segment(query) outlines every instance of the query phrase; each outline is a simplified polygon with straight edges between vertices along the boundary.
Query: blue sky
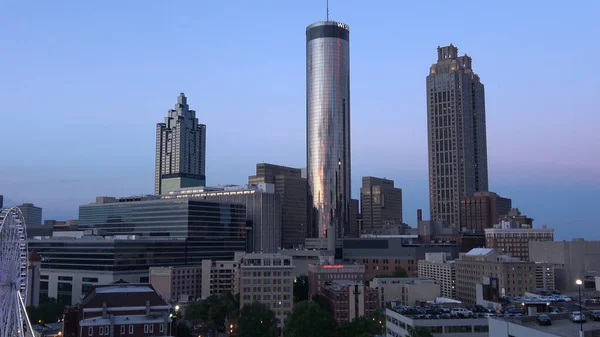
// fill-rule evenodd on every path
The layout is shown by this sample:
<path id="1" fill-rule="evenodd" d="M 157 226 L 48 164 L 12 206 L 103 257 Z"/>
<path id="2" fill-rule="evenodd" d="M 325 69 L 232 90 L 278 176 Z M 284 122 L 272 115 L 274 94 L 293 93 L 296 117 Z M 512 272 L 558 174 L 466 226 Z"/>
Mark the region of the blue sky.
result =
<path id="1" fill-rule="evenodd" d="M 325 1 L 140 1 L 64 1 L 56 2 L 5 2 L 0 5 L 0 106 L 4 149 L 0 164 L 0 193 L 14 203 L 29 201 L 44 208 L 44 218 L 77 218 L 78 205 L 92 201 L 96 195 L 120 196 L 153 192 L 155 124 L 161 121 L 182 91 L 202 122 L 207 124 L 207 179 L 209 184 L 244 183 L 260 161 L 299 167 L 305 166 L 305 26 L 325 18 Z M 414 225 L 417 207 L 428 213 L 425 77 L 436 58 L 436 46 L 452 43 L 473 58 L 473 67 L 486 87 L 490 190 L 513 199 L 513 204 L 536 219 L 535 224 L 555 227 L 558 240 L 579 237 L 599 239 L 596 211 L 600 189 L 599 113 L 600 71 L 597 65 L 600 3 L 595 1 L 482 1 L 446 2 L 330 0 L 330 18 L 349 24 L 351 31 L 351 93 L 353 194 L 357 196 L 362 175 L 388 177 L 404 190 L 404 220 Z"/>

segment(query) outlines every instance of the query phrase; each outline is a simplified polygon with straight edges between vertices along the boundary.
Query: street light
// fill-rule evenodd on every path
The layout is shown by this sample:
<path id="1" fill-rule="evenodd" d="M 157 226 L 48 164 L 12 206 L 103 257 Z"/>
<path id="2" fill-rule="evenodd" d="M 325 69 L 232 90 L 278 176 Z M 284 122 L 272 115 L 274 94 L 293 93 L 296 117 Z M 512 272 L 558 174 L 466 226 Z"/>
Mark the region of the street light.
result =
<path id="1" fill-rule="evenodd" d="M 176 312 L 179 311 L 180 307 L 181 306 L 177 305 L 176 304 L 175 309 Z"/>
<path id="2" fill-rule="evenodd" d="M 578 286 L 579 303 L 580 309 L 579 314 L 580 312 L 580 329 L 579 336 L 582 337 L 584 336 L 583 329 L 583 311 L 581 293 L 581 287 L 583 283 L 581 279 L 577 279 L 576 282 L 576 283 Z"/>

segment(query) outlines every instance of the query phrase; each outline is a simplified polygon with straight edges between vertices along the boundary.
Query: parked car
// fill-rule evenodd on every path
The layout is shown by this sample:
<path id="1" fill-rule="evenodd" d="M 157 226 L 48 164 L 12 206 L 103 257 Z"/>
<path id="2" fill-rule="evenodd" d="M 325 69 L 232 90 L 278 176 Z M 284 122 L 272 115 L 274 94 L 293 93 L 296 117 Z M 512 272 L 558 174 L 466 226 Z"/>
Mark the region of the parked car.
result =
<path id="1" fill-rule="evenodd" d="M 459 317 L 471 317 L 473 316 L 473 312 L 467 309 L 463 308 L 452 308 L 451 311 L 451 315 Z"/>
<path id="2" fill-rule="evenodd" d="M 576 322 L 578 323 L 582 322 L 586 322 L 585 314 L 584 316 L 581 311 L 575 311 L 571 313 L 569 318 L 572 322 Z"/>
<path id="3" fill-rule="evenodd" d="M 540 325 L 552 325 L 552 322 L 549 316 L 545 314 L 541 314 L 537 316 L 537 323 Z"/>
<path id="4" fill-rule="evenodd" d="M 600 321 L 600 310 L 592 310 L 594 311 L 590 311 L 589 316 L 590 319 L 594 321 Z"/>

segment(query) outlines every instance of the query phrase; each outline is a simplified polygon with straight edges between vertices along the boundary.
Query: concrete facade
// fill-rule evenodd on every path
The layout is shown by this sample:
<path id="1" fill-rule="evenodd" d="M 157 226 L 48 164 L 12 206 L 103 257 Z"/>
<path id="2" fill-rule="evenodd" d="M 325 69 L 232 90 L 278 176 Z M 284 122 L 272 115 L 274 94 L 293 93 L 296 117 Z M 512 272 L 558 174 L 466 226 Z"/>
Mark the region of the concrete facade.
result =
<path id="1" fill-rule="evenodd" d="M 289 248 L 302 246 L 308 234 L 307 201 L 307 181 L 305 177 L 302 177 L 301 169 L 265 163 L 258 163 L 256 166 L 256 175 L 248 177 L 248 183 L 252 185 L 265 184 L 274 184 L 275 188 L 275 193 L 279 195 L 281 208 L 281 233 L 282 237 L 281 244 L 283 248 Z"/>
<path id="2" fill-rule="evenodd" d="M 408 331 L 409 327 L 427 327 L 431 332 L 433 337 L 439 337 L 443 336 L 452 337 L 489 337 L 488 318 L 452 319 L 417 319 L 403 315 L 389 308 L 386 311 L 386 337 L 400 337 L 409 336 Z"/>
<path id="3" fill-rule="evenodd" d="M 170 303 L 185 302 L 193 301 L 201 297 L 201 278 L 202 268 L 199 266 L 179 266 L 175 267 L 172 266 L 168 267 L 151 267 L 149 270 L 149 282 L 161 297 Z"/>
<path id="4" fill-rule="evenodd" d="M 411 306 L 415 306 L 418 301 L 430 301 L 434 300 L 441 295 L 441 291 L 440 284 L 437 280 L 424 278 L 374 278 L 369 284 L 370 288 L 377 290 L 378 297 L 383 309 L 387 301 L 398 300 L 402 305 Z"/>
<path id="5" fill-rule="evenodd" d="M 362 223 L 362 233 L 381 233 L 387 223 L 399 224 L 403 223 L 402 210 L 402 189 L 394 187 L 394 181 L 389 179 L 367 176 L 362 178 L 362 185 L 360 192 Z"/>
<path id="6" fill-rule="evenodd" d="M 457 295 L 457 299 L 465 303 L 471 305 L 476 304 L 476 289 L 478 284 L 482 284 L 485 276 L 498 279 L 498 287 L 500 291 L 500 296 L 522 296 L 526 292 L 531 292 L 535 291 L 535 262 L 520 261 L 519 259 L 503 255 L 499 252 L 492 249 L 484 248 L 476 248 L 467 253 L 461 253 L 460 258 L 456 260 Z"/>
<path id="7" fill-rule="evenodd" d="M 283 328 L 287 315 L 291 312 L 293 305 L 293 270 L 294 268 L 291 257 L 278 254 L 265 254 L 251 253 L 244 256 L 240 262 L 239 280 L 240 298 L 240 307 L 253 302 L 259 302 L 265 305 L 275 313 L 278 321 L 278 327 Z"/>
<path id="8" fill-rule="evenodd" d="M 577 291 L 577 286 L 574 280 L 589 277 L 600 276 L 600 241 L 586 241 L 582 239 L 574 239 L 571 241 L 547 241 L 543 242 L 535 241 L 529 242 L 529 261 L 550 263 L 555 266 L 555 285 L 558 290 L 563 291 Z"/>
<path id="9" fill-rule="evenodd" d="M 440 293 L 442 297 L 454 299 L 456 298 L 456 265 L 454 260 L 447 261 L 447 254 L 441 253 L 426 253 L 425 260 L 418 260 L 418 277 L 434 279 L 438 281 L 440 285 Z"/>
<path id="10" fill-rule="evenodd" d="M 474 73 L 471 66 L 472 60 L 469 55 L 458 56 L 458 48 L 452 45 L 442 47 L 438 47 L 438 61 L 431 66 L 426 82 L 429 175 L 430 209 L 431 220 L 445 220 L 452 226 L 459 226 L 460 218 L 460 199 L 464 196 L 472 196 L 475 192 L 488 191 L 488 172 L 484 86 L 480 81 L 479 76 Z"/>

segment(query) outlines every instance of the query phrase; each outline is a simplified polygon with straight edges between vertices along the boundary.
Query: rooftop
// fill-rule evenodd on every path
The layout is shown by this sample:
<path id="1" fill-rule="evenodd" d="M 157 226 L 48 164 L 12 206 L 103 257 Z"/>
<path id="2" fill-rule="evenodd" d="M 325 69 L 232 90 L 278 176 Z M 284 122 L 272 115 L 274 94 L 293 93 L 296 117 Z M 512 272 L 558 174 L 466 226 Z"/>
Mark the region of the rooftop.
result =
<path id="1" fill-rule="evenodd" d="M 138 284 L 121 284 L 117 285 L 112 285 L 104 287 L 100 287 L 100 286 L 96 288 L 96 294 L 115 293 L 138 293 L 153 292 L 155 291 L 148 286 L 141 286 Z"/>
<path id="2" fill-rule="evenodd" d="M 552 321 L 552 325 L 545 326 L 541 326 L 536 322 L 536 318 L 531 316 L 527 317 L 499 318 L 494 318 L 490 322 L 490 331 L 492 330 L 492 326 L 498 322 L 503 322 L 510 323 L 529 328 L 537 331 L 541 331 L 549 335 L 544 336 L 570 337 L 579 336 L 580 324 L 571 322 L 570 320 L 562 315 L 550 315 Z M 600 331 L 600 321 L 593 321 L 589 320 L 583 324 L 583 328 L 584 332 L 593 331 Z M 508 331 L 510 334 L 510 327 Z"/>
<path id="3" fill-rule="evenodd" d="M 495 250 L 491 248 L 474 248 L 465 255 L 474 256 L 480 255 L 478 256 L 487 255 L 493 252 Z"/>

